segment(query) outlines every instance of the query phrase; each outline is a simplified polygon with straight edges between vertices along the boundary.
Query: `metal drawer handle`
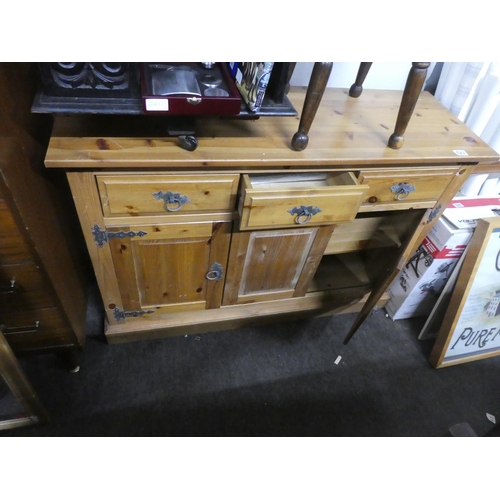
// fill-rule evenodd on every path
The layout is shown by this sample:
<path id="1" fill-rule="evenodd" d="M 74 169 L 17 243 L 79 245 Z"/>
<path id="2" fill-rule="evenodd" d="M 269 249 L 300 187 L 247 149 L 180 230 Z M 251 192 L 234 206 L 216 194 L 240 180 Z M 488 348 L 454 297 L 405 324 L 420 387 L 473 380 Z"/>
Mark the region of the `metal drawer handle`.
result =
<path id="1" fill-rule="evenodd" d="M 0 293 L 6 294 L 10 294 L 15 292 L 17 287 L 16 286 L 16 281 L 15 279 L 11 279 L 10 281 L 10 285 L 2 286 L 0 288 Z"/>
<path id="2" fill-rule="evenodd" d="M 223 274 L 223 270 L 222 265 L 216 262 L 212 265 L 212 267 L 211 268 L 205 276 L 207 280 L 214 281 L 218 281 L 222 278 Z"/>
<path id="3" fill-rule="evenodd" d="M 312 216 L 322 211 L 319 207 L 305 206 L 303 205 L 299 207 L 295 207 L 287 211 L 292 215 L 296 215 L 295 220 L 296 224 L 306 224 L 311 220 Z"/>
<path id="4" fill-rule="evenodd" d="M 403 200 L 408 197 L 410 193 L 416 190 L 416 188 L 414 185 L 406 183 L 398 183 L 390 188 L 392 193 L 395 193 L 395 200 L 399 201 Z"/>
<path id="5" fill-rule="evenodd" d="M 35 321 L 35 324 L 32 326 L 9 327 L 1 324 L 0 328 L 3 334 L 8 335 L 22 334 L 33 333 L 37 333 L 40 328 L 40 321 Z"/>
<path id="6" fill-rule="evenodd" d="M 173 212 L 179 211 L 184 204 L 192 201 L 186 196 L 182 195 L 179 193 L 173 193 L 169 191 L 165 192 L 160 191 L 151 194 L 158 200 L 162 200 L 165 202 L 164 207 L 166 211 Z"/>
<path id="7" fill-rule="evenodd" d="M 198 97 L 189 97 L 188 99 L 187 97 L 187 102 L 192 105 L 197 105 L 201 103 L 202 101 L 202 99 Z"/>

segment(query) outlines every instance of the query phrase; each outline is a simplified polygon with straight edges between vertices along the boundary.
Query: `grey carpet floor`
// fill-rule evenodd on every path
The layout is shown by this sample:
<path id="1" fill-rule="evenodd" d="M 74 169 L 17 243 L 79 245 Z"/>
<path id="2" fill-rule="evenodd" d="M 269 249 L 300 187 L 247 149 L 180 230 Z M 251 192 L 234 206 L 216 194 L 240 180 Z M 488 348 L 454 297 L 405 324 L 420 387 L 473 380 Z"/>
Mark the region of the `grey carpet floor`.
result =
<path id="1" fill-rule="evenodd" d="M 79 356 L 81 368 L 77 374 L 66 372 L 52 355 L 42 355 L 22 359 L 22 365 L 52 419 L 48 424 L 3 431 L 0 436 L 450 436 L 449 427 L 461 422 L 468 422 L 480 437 L 495 427 L 486 417 L 487 412 L 500 420 L 500 357 L 434 370 L 427 361 L 433 341 L 418 341 L 417 336 L 423 320 L 390 321 L 380 309 L 373 313 L 347 346 L 341 343 L 355 315 L 350 314 L 191 336 L 109 345 L 102 339 L 99 314 L 89 315 L 89 325 L 93 326 L 84 351 Z"/>

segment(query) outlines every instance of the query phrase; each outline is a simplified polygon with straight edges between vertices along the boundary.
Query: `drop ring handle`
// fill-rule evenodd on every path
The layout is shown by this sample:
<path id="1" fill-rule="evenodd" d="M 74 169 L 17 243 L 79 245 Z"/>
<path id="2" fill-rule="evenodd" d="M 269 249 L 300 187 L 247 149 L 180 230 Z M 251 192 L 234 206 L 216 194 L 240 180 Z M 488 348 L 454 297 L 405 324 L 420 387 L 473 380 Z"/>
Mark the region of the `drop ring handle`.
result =
<path id="1" fill-rule="evenodd" d="M 302 205 L 302 206 L 293 208 L 287 211 L 292 215 L 295 215 L 295 223 L 302 225 L 307 223 L 311 220 L 312 216 L 322 211 L 319 207 L 306 206 Z"/>
<path id="2" fill-rule="evenodd" d="M 223 273 L 223 269 L 221 264 L 215 262 L 205 276 L 207 280 L 212 281 L 219 281 L 222 277 Z"/>
<path id="3" fill-rule="evenodd" d="M 179 193 L 173 193 L 169 191 L 164 192 L 160 190 L 160 191 L 152 194 L 156 199 L 164 201 L 164 207 L 166 211 L 171 212 L 176 212 L 180 210 L 184 204 L 191 201 L 188 197 Z"/>
<path id="4" fill-rule="evenodd" d="M 416 190 L 415 186 L 411 184 L 402 182 L 395 185 L 390 188 L 391 192 L 395 194 L 395 200 L 400 201 L 404 200 L 408 197 L 410 193 Z"/>

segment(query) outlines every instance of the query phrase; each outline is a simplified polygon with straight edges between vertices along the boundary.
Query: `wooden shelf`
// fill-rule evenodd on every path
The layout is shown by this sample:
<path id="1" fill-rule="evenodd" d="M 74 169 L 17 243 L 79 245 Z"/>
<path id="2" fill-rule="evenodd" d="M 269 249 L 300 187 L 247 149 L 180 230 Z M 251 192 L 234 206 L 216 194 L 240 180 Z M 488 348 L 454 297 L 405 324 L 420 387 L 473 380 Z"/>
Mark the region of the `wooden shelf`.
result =
<path id="1" fill-rule="evenodd" d="M 308 289 L 308 293 L 322 291 L 336 290 L 366 286 L 369 286 L 371 281 L 367 274 L 361 253 L 355 252 L 352 253 L 324 256 L 312 281 Z"/>

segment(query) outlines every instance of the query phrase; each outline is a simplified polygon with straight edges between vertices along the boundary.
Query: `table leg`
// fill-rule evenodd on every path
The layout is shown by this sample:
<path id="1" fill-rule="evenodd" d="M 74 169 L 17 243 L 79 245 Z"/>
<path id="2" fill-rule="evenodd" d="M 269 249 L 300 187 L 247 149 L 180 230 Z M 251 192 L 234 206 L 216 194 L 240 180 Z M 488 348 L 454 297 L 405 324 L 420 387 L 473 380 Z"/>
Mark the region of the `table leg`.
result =
<path id="1" fill-rule="evenodd" d="M 430 65 L 430 62 L 413 62 L 408 77 L 403 94 L 401 103 L 394 132 L 389 139 L 388 146 L 393 149 L 399 149 L 403 146 L 404 140 L 404 134 L 417 102 L 425 81 L 427 70 Z"/>
<path id="2" fill-rule="evenodd" d="M 323 95 L 325 89 L 333 66 L 333 62 L 315 62 L 308 86 L 302 111 L 298 130 L 294 135 L 292 139 L 292 148 L 297 151 L 302 151 L 307 147 L 308 141 L 308 134 Z"/>
<path id="3" fill-rule="evenodd" d="M 438 219 L 442 214 L 453 198 L 474 170 L 474 166 L 464 166 L 456 174 L 436 203 L 435 208 L 426 210 L 420 222 L 408 240 L 401 248 L 397 257 L 381 276 L 377 285 L 374 286 L 373 290 L 355 320 L 343 343 L 347 344 L 365 320 L 376 305 L 378 301 L 396 278 L 408 261 L 415 253 L 423 240 L 428 234 Z"/>
<path id="4" fill-rule="evenodd" d="M 362 62 L 360 65 L 355 82 L 350 88 L 349 95 L 356 98 L 360 96 L 363 90 L 363 84 L 366 77 L 372 65 L 372 62 Z"/>
<path id="5" fill-rule="evenodd" d="M 71 373 L 76 373 L 80 370 L 80 366 L 78 358 L 75 350 L 71 349 L 71 350 L 64 351 L 57 353 L 62 362 L 67 370 Z"/>

